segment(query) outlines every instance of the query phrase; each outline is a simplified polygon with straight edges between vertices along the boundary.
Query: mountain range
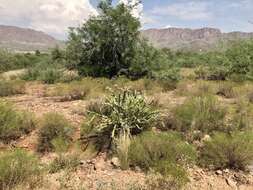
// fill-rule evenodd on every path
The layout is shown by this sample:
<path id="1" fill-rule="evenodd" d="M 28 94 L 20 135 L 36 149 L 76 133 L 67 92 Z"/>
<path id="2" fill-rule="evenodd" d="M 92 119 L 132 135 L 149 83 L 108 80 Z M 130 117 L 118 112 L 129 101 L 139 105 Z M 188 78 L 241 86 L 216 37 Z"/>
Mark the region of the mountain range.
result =
<path id="1" fill-rule="evenodd" d="M 48 51 L 48 49 L 53 48 L 56 46 L 60 46 L 64 43 L 47 34 L 43 32 L 34 30 L 32 29 L 16 27 L 17 26 L 10 26 L 0 25 L 0 48 L 8 49 L 9 50 L 19 52 L 28 52 L 32 51 L 39 50 L 43 52 Z"/>
<path id="2" fill-rule="evenodd" d="M 211 28 L 192 29 L 184 28 L 167 28 L 165 29 L 150 29 L 141 31 L 141 36 L 145 38 L 157 48 L 168 48 L 176 50 L 184 50 L 203 51 L 215 49 L 225 46 L 228 42 L 243 39 L 248 39 L 253 38 L 253 33 L 239 32 L 222 33 L 219 29 Z M 56 46 L 64 47 L 64 42 L 60 41 L 49 35 L 43 32 L 34 30 L 32 29 L 16 27 L 17 26 L 8 26 L 0 25 L 0 48 L 3 48 L 18 52 L 28 52 L 38 50 L 45 52 Z"/>
<path id="3" fill-rule="evenodd" d="M 141 31 L 141 35 L 149 41 L 156 47 L 161 48 L 169 48 L 178 50 L 179 49 L 199 51 L 206 50 L 221 48 L 229 42 L 244 39 L 248 39 L 253 38 L 253 33 L 239 32 L 222 33 L 221 30 L 213 28 L 190 29 L 186 28 L 185 29 L 181 28 L 168 28 L 164 29 L 150 29 Z"/>

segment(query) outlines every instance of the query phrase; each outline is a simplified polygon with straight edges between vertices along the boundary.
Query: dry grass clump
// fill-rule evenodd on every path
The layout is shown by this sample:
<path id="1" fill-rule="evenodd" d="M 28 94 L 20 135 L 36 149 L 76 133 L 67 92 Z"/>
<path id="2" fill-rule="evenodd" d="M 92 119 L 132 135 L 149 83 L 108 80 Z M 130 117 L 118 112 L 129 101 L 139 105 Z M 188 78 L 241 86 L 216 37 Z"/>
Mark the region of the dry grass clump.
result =
<path id="1" fill-rule="evenodd" d="M 47 91 L 46 95 L 51 96 L 58 96 L 60 97 L 60 101 L 70 101 L 79 100 L 83 99 L 88 96 L 91 90 L 90 86 L 86 86 L 81 84 L 78 82 L 72 82 L 68 84 L 59 84 L 52 88 Z"/>
<path id="2" fill-rule="evenodd" d="M 161 177 L 157 182 L 158 184 L 154 183 L 154 180 L 151 185 L 155 185 L 155 187 L 164 187 L 161 185 L 172 185 L 172 187 L 177 186 L 175 187 L 183 186 L 188 180 L 187 173 L 182 166 L 193 163 L 196 158 L 196 153 L 194 147 L 184 141 L 179 134 L 171 132 L 153 133 L 155 132 L 146 132 L 136 137 L 132 141 L 129 150 L 128 161 L 130 166 L 135 167 L 139 167 L 145 171 L 155 171 L 158 175 L 155 177 Z M 165 180 L 160 182 L 159 180 Z"/>
<path id="3" fill-rule="evenodd" d="M 253 160 L 253 136 L 252 132 L 235 132 L 230 135 L 223 133 L 218 133 L 214 135 L 210 141 L 206 141 L 200 156 L 201 156 L 201 163 L 207 166 L 212 167 L 216 169 L 225 169 L 223 168 L 238 169 L 245 170 L 247 166 L 251 164 Z"/>
<path id="4" fill-rule="evenodd" d="M 229 82 L 219 82 L 217 86 L 216 94 L 223 97 L 228 98 L 235 98 L 237 95 L 234 87 L 236 86 L 233 83 Z"/>
<path id="5" fill-rule="evenodd" d="M 3 190 L 7 190 L 12 189 L 19 185 L 24 185 L 27 189 L 29 188 L 33 189 L 34 186 L 39 182 L 40 178 L 41 169 L 40 168 L 38 159 L 33 155 L 29 153 L 22 150 L 11 150 L 13 151 L 2 152 L 0 155 L 0 189 Z"/>
<path id="6" fill-rule="evenodd" d="M 182 132 L 191 139 L 194 131 L 199 131 L 203 134 L 209 134 L 215 131 L 221 131 L 225 130 L 225 123 L 226 109 L 217 101 L 215 97 L 211 96 L 202 96 L 188 99 L 185 103 L 177 107 L 173 111 L 174 122 L 172 125 L 173 129 Z"/>
<path id="7" fill-rule="evenodd" d="M 40 126 L 41 127 L 39 133 L 37 148 L 38 153 L 39 152 L 48 152 L 54 150 L 59 151 L 63 151 L 67 150 L 68 147 L 71 140 L 71 137 L 73 130 L 72 126 L 69 123 L 62 115 L 55 113 L 47 113 L 49 114 L 45 114 L 41 121 Z"/>
<path id="8" fill-rule="evenodd" d="M 27 134 L 32 131 L 35 127 L 36 126 L 35 121 L 35 120 L 32 114 L 26 112 L 16 111 L 12 105 L 11 103 L 0 101 L 0 140 L 6 143 L 7 143 L 13 140 L 17 140 L 19 138 L 23 135 Z"/>
<path id="9" fill-rule="evenodd" d="M 250 103 L 253 103 L 253 90 L 248 93 L 248 98 Z"/>
<path id="10" fill-rule="evenodd" d="M 51 162 L 49 166 L 49 173 L 56 173 L 60 171 L 65 169 L 71 171 L 71 170 L 75 170 L 80 164 L 80 158 L 76 155 L 60 155 Z"/>
<path id="11" fill-rule="evenodd" d="M 9 96 L 19 94 L 23 94 L 25 90 L 25 83 L 23 81 L 13 80 L 14 81 L 7 80 L 9 81 L 5 80 L 0 80 L 0 97 Z"/>

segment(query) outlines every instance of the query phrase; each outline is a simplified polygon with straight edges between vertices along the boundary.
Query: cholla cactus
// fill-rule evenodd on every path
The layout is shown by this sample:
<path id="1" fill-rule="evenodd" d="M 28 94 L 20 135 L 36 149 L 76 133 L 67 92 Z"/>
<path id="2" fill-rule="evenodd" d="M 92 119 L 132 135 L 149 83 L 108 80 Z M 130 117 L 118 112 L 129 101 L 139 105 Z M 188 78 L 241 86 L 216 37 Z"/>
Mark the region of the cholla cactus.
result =
<path id="1" fill-rule="evenodd" d="M 114 94 L 105 101 L 104 106 L 109 110 L 105 113 L 95 113 L 96 117 L 100 118 L 97 128 L 98 132 L 104 133 L 106 131 L 110 133 L 112 140 L 121 134 L 133 135 L 137 134 L 148 128 L 151 124 L 158 116 L 158 112 L 153 110 L 151 106 L 146 102 L 144 96 L 139 93 L 135 91 L 124 90 L 123 92 L 118 94 Z"/>

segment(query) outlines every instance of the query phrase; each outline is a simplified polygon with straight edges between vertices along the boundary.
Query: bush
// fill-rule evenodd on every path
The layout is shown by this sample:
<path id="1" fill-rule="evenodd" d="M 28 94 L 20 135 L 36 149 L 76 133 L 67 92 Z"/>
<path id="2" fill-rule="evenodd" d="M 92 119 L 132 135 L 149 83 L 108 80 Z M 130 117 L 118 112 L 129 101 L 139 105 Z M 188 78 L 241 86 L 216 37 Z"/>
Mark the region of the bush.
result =
<path id="1" fill-rule="evenodd" d="M 211 65 L 207 66 L 200 66 L 195 69 L 195 74 L 197 79 L 208 80 L 225 80 L 227 78 L 228 74 L 228 68 L 226 66 L 216 65 Z"/>
<path id="2" fill-rule="evenodd" d="M 138 134 L 147 129 L 148 129 L 158 116 L 158 112 L 153 110 L 153 108 L 148 104 L 143 96 L 139 93 L 132 91 L 125 90 L 121 93 L 116 93 L 112 95 L 106 100 L 104 104 L 106 112 L 91 112 L 89 116 L 93 119 L 89 123 L 90 126 L 84 126 L 87 128 L 91 128 L 94 133 L 99 134 L 100 138 L 104 138 L 108 140 L 110 145 L 112 140 L 118 137 L 122 134 L 130 135 L 134 135 Z"/>
<path id="3" fill-rule="evenodd" d="M 213 167 L 216 169 L 222 169 L 226 168 L 237 169 L 245 170 L 248 165 L 252 163 L 253 159 L 253 132 L 235 132 L 230 135 L 223 133 L 219 133 L 215 134 L 213 138 L 209 141 L 205 142 L 204 148 L 201 152 L 201 163 L 207 166 Z"/>
<path id="4" fill-rule="evenodd" d="M 68 146 L 71 140 L 71 135 L 73 131 L 72 129 L 73 129 L 69 123 L 63 116 L 56 113 L 49 113 L 43 116 L 41 123 L 41 128 L 39 132 L 39 135 L 37 148 L 38 152 L 48 152 L 56 149 L 55 148 L 54 143 L 59 142 L 61 142 L 67 146 Z"/>
<path id="5" fill-rule="evenodd" d="M 72 82 L 68 84 L 59 84 L 54 87 L 53 88 L 50 92 L 50 89 L 47 93 L 48 96 L 60 96 L 60 101 L 71 101 L 83 99 L 89 95 L 91 90 L 91 86 L 86 85 L 81 83 L 82 82 Z"/>
<path id="6" fill-rule="evenodd" d="M 188 93 L 185 95 L 191 94 L 193 96 L 201 96 L 199 97 L 207 96 L 211 94 L 214 94 L 214 90 L 212 84 L 211 86 L 210 82 L 206 81 L 201 81 L 196 84 L 196 88 L 194 88 L 188 89 Z"/>
<path id="7" fill-rule="evenodd" d="M 28 184 L 29 186 L 33 185 L 38 182 L 40 172 L 38 159 L 34 156 L 24 151 L 20 150 L 15 150 L 13 151 L 8 151 L 0 154 L 0 189 L 2 190 L 11 189 L 18 185 L 23 184 Z"/>
<path id="8" fill-rule="evenodd" d="M 163 172 L 162 169 L 166 167 L 168 163 L 175 164 L 180 164 L 190 163 L 194 162 L 196 158 L 196 154 L 195 150 L 192 146 L 187 143 L 183 141 L 179 134 L 171 132 L 169 133 L 162 133 L 146 132 L 136 137 L 132 141 L 130 146 L 129 155 L 129 162 L 131 166 L 137 166 L 141 168 L 145 171 L 147 171 L 151 168 L 160 172 L 165 175 L 168 172 Z"/>
<path id="9" fill-rule="evenodd" d="M 64 169 L 73 170 L 80 165 L 80 160 L 78 156 L 74 155 L 60 155 L 59 157 L 55 158 L 55 160 L 50 164 L 49 169 L 49 173 L 55 173 L 59 172 L 59 171 Z"/>
<path id="10" fill-rule="evenodd" d="M 116 153 L 118 158 L 119 158 L 122 170 L 123 169 L 128 169 L 129 167 L 129 162 L 128 155 L 130 147 L 131 141 L 130 137 L 126 134 L 123 134 L 119 136 L 117 140 L 116 138 Z"/>
<path id="11" fill-rule="evenodd" d="M 203 96 L 201 97 L 196 97 L 188 100 L 182 105 L 181 105 L 174 110 L 175 123 L 174 124 L 174 129 L 184 132 L 189 135 L 194 131 L 198 131 L 198 130 L 205 134 L 211 133 L 214 131 L 224 131 L 225 129 L 225 124 L 226 109 L 219 105 L 219 104 L 216 99 L 212 96 Z"/>
<path id="12" fill-rule="evenodd" d="M 231 120 L 229 123 L 228 132 L 238 131 L 242 131 L 251 130 L 253 126 L 252 125 L 251 118 L 250 114 L 251 110 L 249 103 L 250 102 L 240 99 L 242 100 L 238 100 L 235 105 L 234 112 L 232 115 Z"/>
<path id="13" fill-rule="evenodd" d="M 179 167 L 176 167 L 176 165 L 169 165 L 173 167 L 171 168 L 168 167 L 170 172 L 174 172 L 173 173 L 172 175 L 165 175 L 165 176 L 157 172 L 151 172 L 149 173 L 145 182 L 146 186 L 145 190 L 159 190 L 164 189 L 177 190 L 182 188 L 189 180 L 186 172 Z"/>
<path id="14" fill-rule="evenodd" d="M 42 71 L 40 71 L 40 73 L 39 80 L 43 81 L 46 84 L 53 84 L 60 80 L 60 79 L 62 75 L 63 71 L 60 70 L 56 68 L 50 68 L 50 67 Z"/>
<path id="15" fill-rule="evenodd" d="M 0 80 L 0 97 L 8 96 L 13 95 L 19 94 L 23 94 L 25 89 L 25 83 L 21 81 L 10 81 Z"/>
<path id="16" fill-rule="evenodd" d="M 234 87 L 232 83 L 228 83 L 224 82 L 225 83 L 220 83 L 218 84 L 218 88 L 216 94 L 222 96 L 226 98 L 233 98 L 237 95 L 236 94 L 234 90 Z"/>
<path id="17" fill-rule="evenodd" d="M 11 140 L 15 140 L 19 138 L 23 135 L 27 134 L 32 131 L 35 127 L 35 122 L 33 116 L 32 117 L 30 113 L 23 112 L 19 112 L 15 111 L 11 104 L 4 102 L 0 101 L 0 140 L 1 140 L 6 143 L 10 142 Z"/>
<path id="18" fill-rule="evenodd" d="M 252 91 L 248 93 L 248 98 L 250 103 L 253 103 L 253 89 Z"/>
<path id="19" fill-rule="evenodd" d="M 159 82 L 165 91 L 170 90 L 172 90 L 176 88 L 176 85 L 177 83 L 180 79 L 181 78 L 179 73 L 179 69 L 175 68 L 172 68 L 165 71 L 161 71 L 156 73 L 154 73 L 154 78 L 159 81 Z"/>

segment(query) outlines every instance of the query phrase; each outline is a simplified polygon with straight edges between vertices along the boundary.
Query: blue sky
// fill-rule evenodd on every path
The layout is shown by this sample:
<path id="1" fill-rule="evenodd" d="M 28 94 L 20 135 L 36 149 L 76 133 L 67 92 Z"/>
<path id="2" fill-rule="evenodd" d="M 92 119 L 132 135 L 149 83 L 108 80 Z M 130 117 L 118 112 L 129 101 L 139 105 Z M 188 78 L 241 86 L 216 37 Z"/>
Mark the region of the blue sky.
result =
<path id="1" fill-rule="evenodd" d="M 143 6 L 144 7 L 142 20 L 143 28 L 163 28 L 170 27 L 191 28 L 212 27 L 221 29 L 223 32 L 238 31 L 253 32 L 253 0 L 142 0 Z M 97 0 L 15 0 L 0 0 L 0 24 L 7 25 L 12 25 L 31 28 L 43 31 L 52 35 L 60 39 L 66 39 L 67 35 L 68 26 L 79 26 L 83 21 L 88 19 L 92 15 L 97 14 L 96 9 Z M 114 0 L 115 4 L 119 0 Z"/>
<path id="2" fill-rule="evenodd" d="M 144 15 L 148 21 L 144 26 L 146 28 L 154 27 L 156 28 L 160 28 L 168 26 L 175 27 L 187 27 L 192 28 L 209 27 L 213 27 L 218 28 L 225 32 L 241 30 L 239 31 L 253 32 L 253 25 L 248 21 L 253 21 L 253 0 L 154 0 L 144 0 Z"/>

